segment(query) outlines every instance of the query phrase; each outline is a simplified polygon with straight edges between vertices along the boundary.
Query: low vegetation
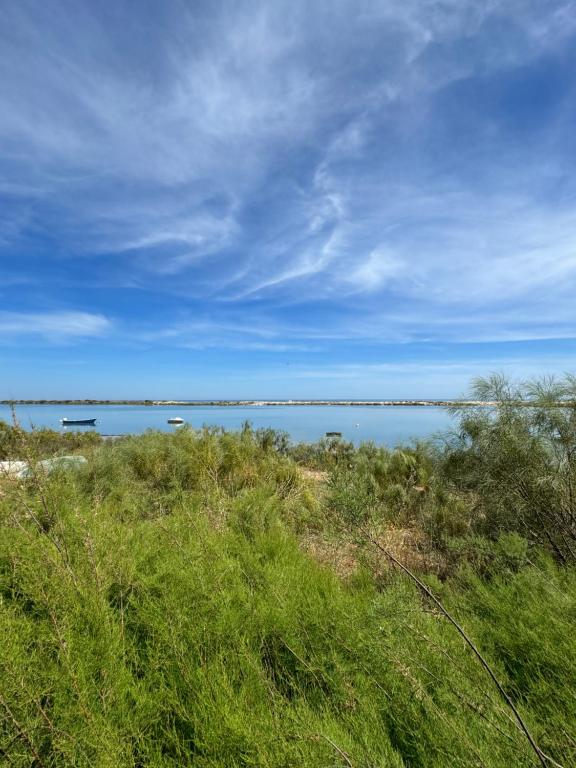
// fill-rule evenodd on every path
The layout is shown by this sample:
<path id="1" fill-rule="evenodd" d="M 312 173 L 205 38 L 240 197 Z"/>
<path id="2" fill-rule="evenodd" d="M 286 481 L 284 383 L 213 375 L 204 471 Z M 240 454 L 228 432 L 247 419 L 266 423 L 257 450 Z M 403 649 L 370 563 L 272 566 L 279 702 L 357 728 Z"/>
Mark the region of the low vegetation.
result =
<path id="1" fill-rule="evenodd" d="M 34 462 L 57 454 L 82 453 L 87 465 L 45 473 L 39 469 L 26 480 L 0 476 L 0 763 L 19 767 L 307 766 L 402 767 L 575 765 L 576 761 L 576 461 L 576 386 L 573 379 L 515 388 L 496 377 L 475 384 L 474 399 L 499 401 L 493 408 L 468 408 L 458 412 L 455 432 L 435 442 L 390 450 L 367 443 L 357 448 L 338 439 L 294 447 L 283 433 L 246 427 L 238 433 L 183 428 L 171 435 L 154 432 L 113 441 L 0 425 L 0 458 Z"/>

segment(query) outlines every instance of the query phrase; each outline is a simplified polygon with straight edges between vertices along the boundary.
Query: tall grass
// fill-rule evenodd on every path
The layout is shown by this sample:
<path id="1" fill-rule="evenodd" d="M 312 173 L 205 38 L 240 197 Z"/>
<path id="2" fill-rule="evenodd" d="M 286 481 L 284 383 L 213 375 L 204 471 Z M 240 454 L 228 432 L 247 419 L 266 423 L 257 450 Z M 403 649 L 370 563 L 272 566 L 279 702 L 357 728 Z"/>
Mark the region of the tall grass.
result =
<path id="1" fill-rule="evenodd" d="M 421 448 L 394 453 L 370 446 L 325 457 L 331 473 L 322 489 L 307 480 L 301 471 L 302 449 L 293 457 L 285 443 L 246 428 L 238 434 L 183 429 L 172 435 L 153 434 L 81 448 L 90 461 L 84 468 L 0 482 L 0 760 L 13 766 L 277 766 L 533 766 L 536 759 L 510 713 L 464 643 L 436 607 L 401 575 L 363 558 L 345 580 L 306 553 L 301 540 L 310 531 L 335 533 L 334 519 L 342 520 L 342 530 L 381 530 L 388 525 L 420 527 L 451 563 L 441 581 L 433 574 L 419 574 L 475 639 L 544 752 L 565 766 L 576 763 L 576 644 L 574 640 L 576 572 L 515 533 L 485 539 L 466 518 L 475 507 L 463 490 L 444 481 L 443 459 Z M 432 521 L 435 510 L 468 522 L 440 536 L 441 515 Z"/>

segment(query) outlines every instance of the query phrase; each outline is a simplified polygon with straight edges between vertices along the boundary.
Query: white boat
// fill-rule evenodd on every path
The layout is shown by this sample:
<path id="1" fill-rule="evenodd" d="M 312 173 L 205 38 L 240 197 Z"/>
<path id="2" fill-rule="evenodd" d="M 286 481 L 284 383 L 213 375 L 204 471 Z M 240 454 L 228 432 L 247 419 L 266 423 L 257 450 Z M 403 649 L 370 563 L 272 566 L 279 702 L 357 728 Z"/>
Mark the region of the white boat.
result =
<path id="1" fill-rule="evenodd" d="M 179 425 L 184 423 L 184 419 L 180 417 L 172 417 L 167 420 L 167 424 Z"/>

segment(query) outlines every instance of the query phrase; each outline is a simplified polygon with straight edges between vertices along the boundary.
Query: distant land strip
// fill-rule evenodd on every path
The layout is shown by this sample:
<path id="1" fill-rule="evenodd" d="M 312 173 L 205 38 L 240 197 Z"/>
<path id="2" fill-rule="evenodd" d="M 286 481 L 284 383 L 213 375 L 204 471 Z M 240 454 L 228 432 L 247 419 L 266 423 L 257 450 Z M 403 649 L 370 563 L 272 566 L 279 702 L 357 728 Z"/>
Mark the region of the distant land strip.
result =
<path id="1" fill-rule="evenodd" d="M 201 400 L 196 401 L 174 400 L 97 400 L 91 399 L 45 400 L 12 399 L 10 400 L 0 400 L 0 404 L 17 406 L 22 405 L 76 405 L 81 406 L 104 405 L 155 406 L 202 407 L 214 406 L 227 407 L 306 406 L 422 406 L 451 407 L 472 406 L 497 406 L 497 401 L 457 400 L 311 400 Z"/>

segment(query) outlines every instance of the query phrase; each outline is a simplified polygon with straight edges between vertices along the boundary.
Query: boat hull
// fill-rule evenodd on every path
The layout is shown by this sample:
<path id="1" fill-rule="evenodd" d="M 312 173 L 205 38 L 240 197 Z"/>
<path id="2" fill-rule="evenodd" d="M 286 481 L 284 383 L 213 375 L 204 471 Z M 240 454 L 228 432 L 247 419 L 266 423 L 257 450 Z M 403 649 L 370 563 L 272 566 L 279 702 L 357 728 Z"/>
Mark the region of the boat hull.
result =
<path id="1" fill-rule="evenodd" d="M 79 425 L 90 426 L 94 426 L 96 422 L 96 419 L 67 419 L 65 418 L 60 420 L 63 426 Z"/>

